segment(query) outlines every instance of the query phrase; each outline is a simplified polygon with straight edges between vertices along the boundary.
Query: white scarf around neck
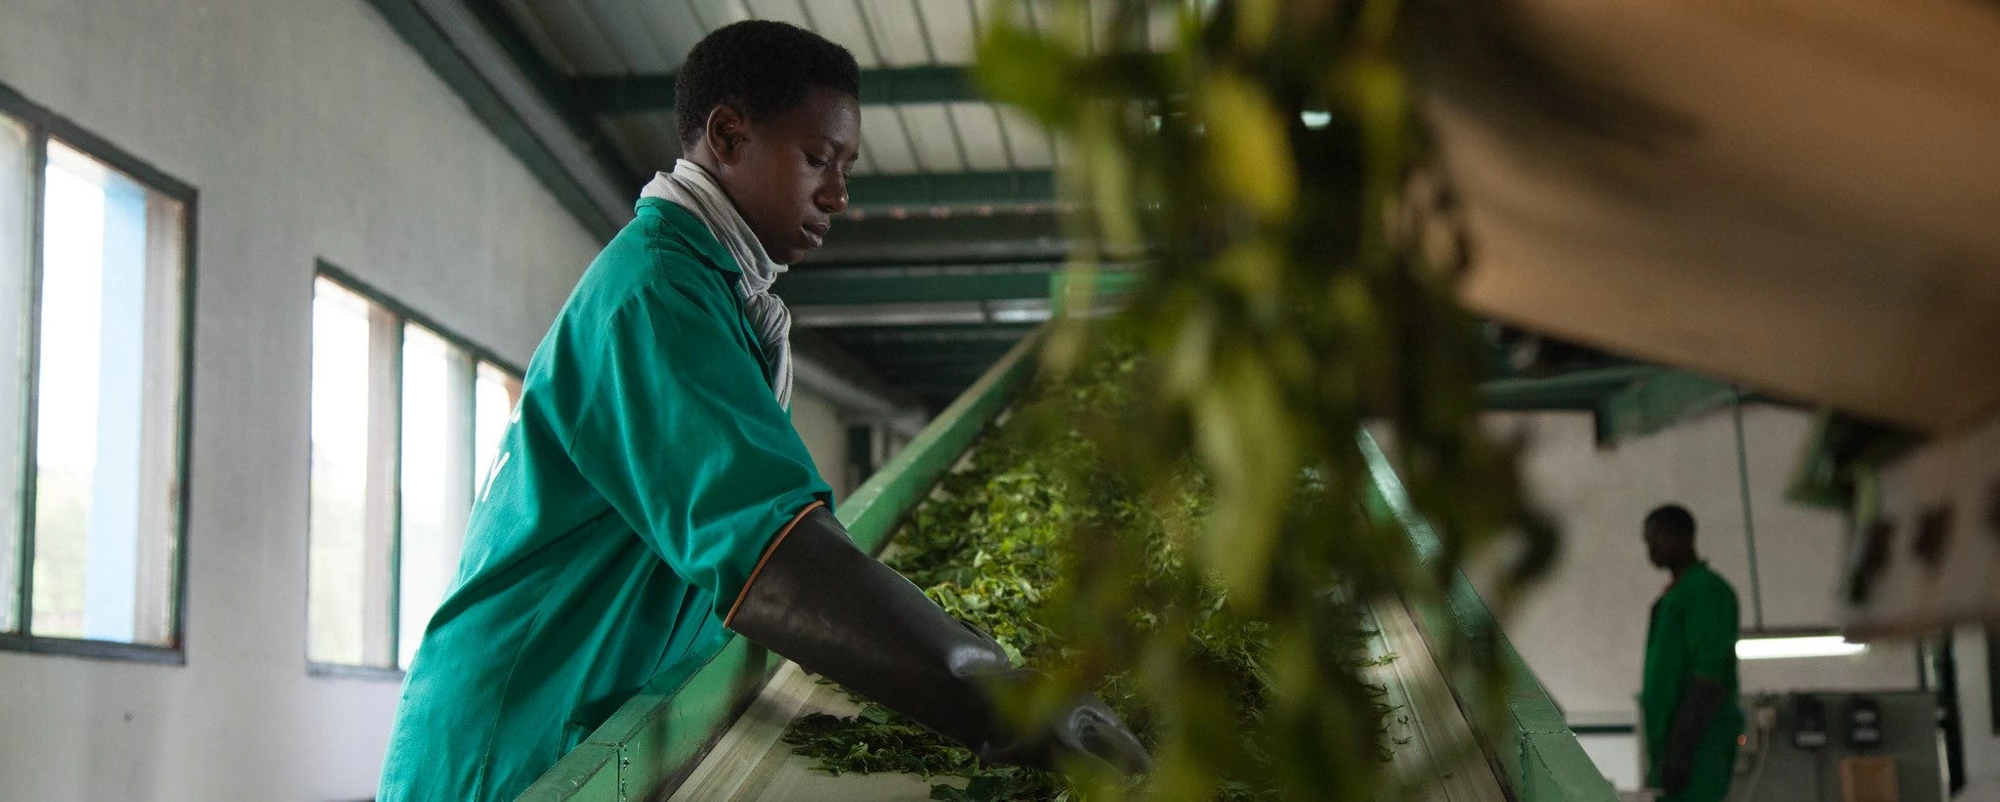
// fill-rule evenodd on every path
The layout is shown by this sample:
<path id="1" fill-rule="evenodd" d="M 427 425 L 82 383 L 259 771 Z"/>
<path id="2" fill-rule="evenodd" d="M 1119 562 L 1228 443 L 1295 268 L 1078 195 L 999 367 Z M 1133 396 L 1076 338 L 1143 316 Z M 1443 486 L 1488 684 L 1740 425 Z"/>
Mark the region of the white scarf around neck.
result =
<path id="1" fill-rule="evenodd" d="M 782 300 L 770 292 L 778 275 L 787 271 L 788 267 L 774 262 L 728 196 L 702 166 L 680 158 L 671 173 L 660 172 L 643 188 L 642 197 L 661 198 L 680 206 L 704 223 L 735 261 L 742 276 L 737 285 L 746 317 L 757 333 L 770 364 L 766 377 L 780 406 L 788 410 L 793 381 L 793 365 L 789 334 L 792 316 Z"/>

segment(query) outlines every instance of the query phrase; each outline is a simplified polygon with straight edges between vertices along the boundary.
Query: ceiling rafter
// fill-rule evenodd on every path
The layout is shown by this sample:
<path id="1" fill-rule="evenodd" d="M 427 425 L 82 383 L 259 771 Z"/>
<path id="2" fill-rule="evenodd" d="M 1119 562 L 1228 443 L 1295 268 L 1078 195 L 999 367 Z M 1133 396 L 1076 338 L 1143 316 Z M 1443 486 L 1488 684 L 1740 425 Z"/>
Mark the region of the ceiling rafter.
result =
<path id="1" fill-rule="evenodd" d="M 984 102 L 967 67 L 924 65 L 861 70 L 861 101 L 869 105 L 896 105 L 925 103 Z M 674 106 L 676 73 L 621 75 L 583 75 L 569 80 L 573 93 L 587 112 L 602 115 L 672 112 Z"/>

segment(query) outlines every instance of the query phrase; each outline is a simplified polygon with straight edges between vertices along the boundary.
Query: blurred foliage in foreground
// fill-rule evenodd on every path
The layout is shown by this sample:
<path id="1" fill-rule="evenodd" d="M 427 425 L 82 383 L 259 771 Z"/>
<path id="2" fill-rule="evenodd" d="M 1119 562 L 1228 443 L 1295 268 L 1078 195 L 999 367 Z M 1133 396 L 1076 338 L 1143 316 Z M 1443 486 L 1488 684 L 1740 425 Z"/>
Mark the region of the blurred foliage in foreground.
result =
<path id="1" fill-rule="evenodd" d="M 1020 714 L 1035 717 L 1055 700 L 1117 679 L 1143 711 L 1158 765 L 1151 782 L 1131 787 L 1078 766 L 1079 790 L 1092 799 L 1206 800 L 1246 776 L 1290 799 L 1371 799 L 1390 792 L 1373 742 L 1374 701 L 1342 640 L 1351 637 L 1347 607 L 1327 603 L 1332 576 L 1356 599 L 1435 593 L 1471 553 L 1500 539 L 1515 539 L 1515 561 L 1489 603 L 1500 617 L 1555 556 L 1555 532 L 1522 498 L 1512 450 L 1489 441 L 1478 426 L 1481 344 L 1476 322 L 1451 299 L 1466 251 L 1444 192 L 1415 197 L 1409 177 L 1426 153 L 1411 86 L 1415 56 L 1441 36 L 1464 36 L 1492 23 L 1496 3 L 1375 0 L 1248 0 L 1198 3 L 1094 0 L 1000 1 L 985 16 L 977 72 L 990 94 L 1052 129 L 1068 148 L 1060 180 L 1078 212 L 1067 222 L 1080 248 L 1070 267 L 1087 278 L 1104 255 L 1147 262 L 1147 277 L 1116 321 L 1091 320 L 1090 280 L 1070 282 L 1043 364 L 1057 374 L 1083 364 L 1111 329 L 1138 347 L 1130 408 L 1086 411 L 1042 429 L 1083 432 L 1100 459 L 1087 482 L 1111 475 L 1156 509 L 1175 510 L 1190 472 L 1202 476 L 1213 494 L 1207 514 L 1163 532 L 1172 548 L 1161 551 L 1087 516 L 1070 520 L 1062 579 L 1042 619 L 1066 657 Z M 1443 539 L 1437 559 L 1420 564 L 1391 520 L 1364 514 L 1373 480 L 1355 439 L 1365 421 L 1394 429 L 1389 449 L 1414 506 Z M 1215 615 L 1260 633 L 1263 706 L 1251 721 L 1233 715 L 1233 678 L 1203 659 L 1195 636 Z M 1440 658 L 1499 682 L 1492 649 L 1456 633 L 1434 633 Z M 1190 569 L 1161 576 L 1148 569 L 1164 553 Z M 1498 726 L 1503 710 L 1491 706 L 1483 726 Z M 1214 612 L 1202 603 L 1220 587 Z"/>
<path id="2" fill-rule="evenodd" d="M 1009 424 L 987 430 L 964 465 L 947 477 L 901 531 L 888 561 L 954 615 L 991 633 L 1017 660 L 1047 672 L 1070 671 L 1080 654 L 1067 649 L 1047 617 L 1078 596 L 1066 580 L 1088 556 L 1075 551 L 1072 533 L 1086 529 L 1148 556 L 1132 584 L 1141 603 L 1126 610 L 1120 626 L 1145 636 L 1167 621 L 1189 621 L 1178 655 L 1224 694 L 1207 701 L 1224 720 L 1218 736 L 1243 741 L 1240 748 L 1259 765 L 1269 764 L 1273 750 L 1260 723 L 1271 686 L 1266 622 L 1234 613 L 1215 579 L 1197 577 L 1182 550 L 1189 531 L 1200 526 L 1214 494 L 1195 470 L 1178 471 L 1166 495 L 1149 498 L 1105 468 L 1096 441 L 1071 423 L 1124 416 L 1132 408 L 1141 359 L 1129 350 L 1107 349 L 1059 380 L 1040 382 L 1018 399 Z M 970 754 L 881 706 L 869 704 L 854 718 L 814 714 L 796 722 L 784 740 L 831 772 L 889 772 L 965 778 L 965 784 L 936 784 L 933 799 L 973 801 L 1070 799 L 1076 791 L 1062 775 L 979 764 Z M 1328 577 L 1317 613 L 1326 630 L 1330 658 L 1349 670 L 1370 664 L 1362 616 Z M 1096 689 L 1144 739 L 1151 741 L 1162 716 L 1141 692 L 1131 670 L 1113 670 Z M 1382 754 L 1383 688 L 1354 686 L 1356 717 L 1347 723 L 1360 754 Z M 1211 797 L 1228 801 L 1278 798 L 1266 771 L 1254 770 L 1227 777 Z"/>

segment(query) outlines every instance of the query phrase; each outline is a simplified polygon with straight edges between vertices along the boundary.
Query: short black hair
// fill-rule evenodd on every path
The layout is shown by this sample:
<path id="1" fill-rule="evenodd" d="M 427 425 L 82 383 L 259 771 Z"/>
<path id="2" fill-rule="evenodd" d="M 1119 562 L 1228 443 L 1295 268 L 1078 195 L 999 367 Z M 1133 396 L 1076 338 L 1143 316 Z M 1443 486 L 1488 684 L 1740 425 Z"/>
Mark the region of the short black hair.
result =
<path id="1" fill-rule="evenodd" d="M 762 122 L 800 105 L 813 88 L 827 88 L 859 98 L 859 68 L 850 51 L 810 31 L 778 21 L 750 20 L 727 25 L 707 35 L 691 49 L 675 81 L 675 100 L 678 132 L 684 147 L 699 140 L 711 112 L 717 105 L 731 105 L 753 122 Z"/>
<path id="2" fill-rule="evenodd" d="M 1696 522 L 1689 510 L 1678 504 L 1665 504 L 1654 509 L 1645 516 L 1644 527 L 1648 529 L 1657 527 L 1667 532 L 1692 540 L 1696 533 Z"/>

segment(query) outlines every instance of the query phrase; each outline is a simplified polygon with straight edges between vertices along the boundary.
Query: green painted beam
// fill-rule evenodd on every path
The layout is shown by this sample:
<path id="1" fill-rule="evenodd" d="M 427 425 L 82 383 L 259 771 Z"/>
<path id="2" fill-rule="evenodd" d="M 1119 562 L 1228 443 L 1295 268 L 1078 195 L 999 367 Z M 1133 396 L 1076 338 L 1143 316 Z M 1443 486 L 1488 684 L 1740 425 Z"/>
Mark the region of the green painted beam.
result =
<path id="1" fill-rule="evenodd" d="M 976 381 L 982 373 L 973 370 L 951 373 L 934 373 L 930 375 L 912 375 L 896 382 L 897 386 L 907 392 L 928 397 L 934 397 L 941 393 L 946 393 L 954 397 Z"/>
<path id="2" fill-rule="evenodd" d="M 1100 267 L 1094 271 L 1090 279 L 1093 283 L 1092 291 L 1096 299 L 1115 299 L 1133 292 L 1144 278 L 1144 270 L 1137 268 L 1107 269 Z M 1069 292 L 1071 283 L 1079 280 L 1076 274 L 1068 271 L 1051 274 L 1046 290 L 1049 298 L 1053 301 L 1056 314 L 1061 314 Z"/>
<path id="3" fill-rule="evenodd" d="M 970 383 L 952 383 L 937 382 L 906 386 L 906 391 L 923 398 L 930 399 L 951 398 L 964 391 Z"/>
<path id="4" fill-rule="evenodd" d="M 620 708 L 579 747 L 561 759 L 520 798 L 537 802 L 612 802 L 648 798 L 687 775 L 782 662 L 781 658 L 741 638 L 732 637 L 717 656 L 685 682 L 675 687 L 647 686 Z M 1038 336 L 1026 338 L 938 416 L 892 460 L 839 505 L 837 515 L 859 546 L 873 553 L 884 547 L 906 514 L 916 506 L 959 458 L 1032 372 Z"/>
<path id="5" fill-rule="evenodd" d="M 801 270 L 823 267 L 867 267 L 1040 262 L 1061 263 L 1072 257 L 1073 246 L 1082 247 L 1062 230 L 1060 215 L 1048 203 L 1027 214 L 999 203 L 990 216 L 960 208 L 945 216 L 932 216 L 928 208 L 906 209 L 902 218 L 876 209 L 837 217 L 825 245 L 796 267 Z M 875 180 L 857 176 L 858 182 Z M 864 186 L 862 192 L 876 191 Z"/>
<path id="6" fill-rule="evenodd" d="M 1009 324 L 998 324 L 950 326 L 946 325 L 918 326 L 860 327 L 820 330 L 823 335 L 858 353 L 880 346 L 921 346 L 984 343 L 1014 343 L 1036 328 L 1035 324 Z"/>
<path id="7" fill-rule="evenodd" d="M 1738 391 L 1729 384 L 1690 373 L 1652 366 L 1628 365 L 1576 371 L 1543 378 L 1508 378 L 1486 382 L 1481 388 L 1486 408 L 1517 410 L 1560 409 L 1593 412 L 1597 443 L 1605 446 L 1661 431 L 1677 424 L 1732 404 Z"/>
<path id="8" fill-rule="evenodd" d="M 1595 408 L 1596 437 L 1600 445 L 1608 445 L 1659 432 L 1677 424 L 1731 405 L 1737 399 L 1737 390 L 1729 384 L 1681 371 L 1658 370 L 1636 380 L 1602 400 Z"/>
<path id="9" fill-rule="evenodd" d="M 1055 175 L 1046 169 L 1016 171 L 906 174 L 880 174 L 854 177 L 849 183 L 850 205 L 864 210 L 874 207 L 938 207 L 1046 203 L 1056 199 Z"/>
<path id="10" fill-rule="evenodd" d="M 1618 794 L 1586 754 L 1556 704 L 1512 646 L 1491 612 L 1463 572 L 1456 572 L 1442 589 L 1413 577 L 1403 596 L 1438 656 L 1449 654 L 1436 641 L 1449 632 L 1461 643 L 1486 651 L 1478 657 L 1499 662 L 1502 680 L 1498 692 L 1460 660 L 1442 667 L 1461 709 L 1465 710 L 1514 798 L 1544 802 L 1616 802 Z M 1355 436 L 1375 483 L 1369 487 L 1369 510 L 1381 520 L 1401 526 L 1425 575 L 1433 575 L 1443 551 L 1442 541 L 1415 509 L 1387 457 L 1364 429 Z M 1485 727 L 1478 710 L 1503 714 L 1498 731 Z"/>
<path id="11" fill-rule="evenodd" d="M 965 67 L 928 65 L 924 66 L 862 70 L 860 98 L 864 104 L 952 103 L 984 100 Z M 580 76 L 571 81 L 572 91 L 592 114 L 671 113 L 675 107 L 675 74 L 609 75 Z"/>
<path id="12" fill-rule="evenodd" d="M 904 362 L 882 362 L 885 374 L 898 378 L 898 385 L 906 385 L 913 381 L 934 380 L 967 384 L 981 376 L 988 367 L 999 359 L 989 357 L 980 362 L 978 355 L 959 354 L 935 359 L 915 359 Z"/>
<path id="13" fill-rule="evenodd" d="M 795 267 L 777 282 L 776 291 L 788 304 L 803 305 L 945 302 L 1045 298 L 1050 277 L 1061 265 L 1043 262 L 977 265 L 835 268 Z"/>
<path id="14" fill-rule="evenodd" d="M 1480 386 L 1485 406 L 1491 409 L 1523 410 L 1550 409 L 1593 410 L 1606 398 L 1626 388 L 1636 381 L 1661 372 L 1659 368 L 1643 366 L 1622 366 L 1573 372 L 1540 378 L 1508 378 L 1489 381 Z"/>
<path id="15" fill-rule="evenodd" d="M 968 265 L 888 267 L 794 268 L 777 283 L 777 292 L 790 304 L 799 306 L 1020 300 L 1059 297 L 1068 279 L 1058 262 L 1029 262 Z M 1139 279 L 1139 270 L 1099 270 L 1096 278 L 1100 294 L 1116 295 L 1131 291 Z"/>
<path id="16" fill-rule="evenodd" d="M 915 391 L 926 387 L 947 386 L 957 389 L 962 389 L 977 380 L 993 362 L 982 364 L 968 364 L 922 368 L 904 368 L 889 372 L 897 386 Z"/>
<path id="17" fill-rule="evenodd" d="M 906 344 L 888 343 L 878 344 L 868 352 L 870 358 L 877 359 L 889 364 L 926 363 L 938 359 L 959 359 L 973 357 L 981 357 L 991 361 L 997 359 L 1011 349 L 1019 336 L 987 340 L 933 344 Z"/>

